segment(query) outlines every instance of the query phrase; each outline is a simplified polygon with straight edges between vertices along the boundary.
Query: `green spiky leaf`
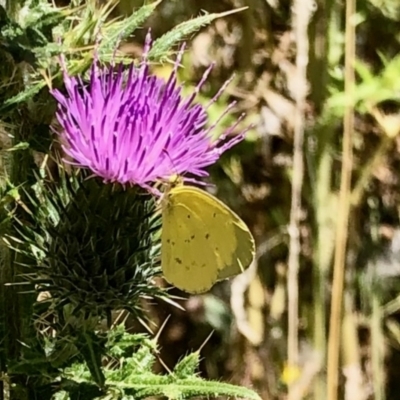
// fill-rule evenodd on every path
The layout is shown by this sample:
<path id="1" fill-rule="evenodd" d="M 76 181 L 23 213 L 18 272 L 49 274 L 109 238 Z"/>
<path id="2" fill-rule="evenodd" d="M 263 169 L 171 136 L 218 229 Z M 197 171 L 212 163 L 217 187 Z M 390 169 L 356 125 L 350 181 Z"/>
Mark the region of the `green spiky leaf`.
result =
<path id="1" fill-rule="evenodd" d="M 216 13 L 206 14 L 180 24 L 176 26 L 168 32 L 161 36 L 159 39 L 155 40 L 149 53 L 149 58 L 154 60 L 165 61 L 171 54 L 171 49 L 191 34 L 197 31 L 202 27 L 208 25 L 216 19 L 241 11 L 247 8 L 246 7 L 235 10 L 221 13 Z"/>
<path id="2" fill-rule="evenodd" d="M 115 348 L 124 348 L 124 354 L 119 356 L 119 362 L 110 362 L 103 370 L 105 378 L 104 392 L 98 399 L 109 399 L 113 398 L 124 399 L 142 399 L 150 397 L 162 396 L 171 399 L 188 399 L 196 397 L 215 397 L 224 396 L 254 400 L 260 400 L 259 395 L 250 389 L 215 381 L 207 381 L 197 376 L 197 371 L 199 364 L 199 353 L 190 354 L 180 361 L 172 373 L 165 375 L 159 375 L 152 372 L 152 364 L 149 360 L 155 361 L 156 343 L 143 335 L 131 335 L 126 332 L 121 324 L 109 333 L 109 350 L 115 354 Z M 82 384 L 82 389 L 87 390 L 89 384 L 95 385 L 86 366 L 81 364 L 75 364 L 64 371 L 64 378 L 76 383 L 75 392 Z M 63 386 L 63 395 L 68 396 L 68 388 Z M 175 373 L 179 370 L 185 370 L 184 376 L 180 373 Z"/>
<path id="3" fill-rule="evenodd" d="M 128 17 L 120 21 L 116 21 L 105 28 L 104 39 L 100 44 L 99 51 L 100 56 L 107 53 L 110 57 L 120 41 L 126 39 L 148 19 L 162 0 L 160 0 L 147 5 L 144 5 L 137 10 Z M 107 61 L 107 58 L 103 57 L 103 61 Z"/>

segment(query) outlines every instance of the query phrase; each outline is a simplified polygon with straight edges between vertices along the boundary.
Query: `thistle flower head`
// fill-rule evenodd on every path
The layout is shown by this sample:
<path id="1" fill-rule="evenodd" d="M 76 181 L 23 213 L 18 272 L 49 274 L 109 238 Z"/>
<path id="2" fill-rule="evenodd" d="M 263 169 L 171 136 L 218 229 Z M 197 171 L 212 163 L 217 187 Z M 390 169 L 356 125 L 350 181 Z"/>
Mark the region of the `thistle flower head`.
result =
<path id="1" fill-rule="evenodd" d="M 58 102 L 57 118 L 62 130 L 56 132 L 60 135 L 64 152 L 71 158 L 74 165 L 87 168 L 106 182 L 116 182 L 126 185 L 138 185 L 148 189 L 153 182 L 169 180 L 174 175 L 190 174 L 197 177 L 208 176 L 205 168 L 215 163 L 223 152 L 242 140 L 243 134 L 227 138 L 237 125 L 239 120 L 223 135 L 217 140 L 211 140 L 211 132 L 222 117 L 230 111 L 234 104 L 229 105 L 225 111 L 214 125 L 207 127 L 207 109 L 221 94 L 229 82 L 225 84 L 213 99 L 205 106 L 195 103 L 196 96 L 206 81 L 212 67 L 208 68 L 192 94 L 186 97 L 182 95 L 182 86 L 177 83 L 177 72 L 183 53 L 184 45 L 179 53 L 172 72 L 167 81 L 150 73 L 147 56 L 151 46 L 150 32 L 147 36 L 143 57 L 139 66 L 131 65 L 127 68 L 122 64 L 100 67 L 96 56 L 91 68 L 89 82 L 85 83 L 81 77 L 71 77 L 62 63 L 66 95 L 58 90 L 52 90 L 52 94 Z"/>

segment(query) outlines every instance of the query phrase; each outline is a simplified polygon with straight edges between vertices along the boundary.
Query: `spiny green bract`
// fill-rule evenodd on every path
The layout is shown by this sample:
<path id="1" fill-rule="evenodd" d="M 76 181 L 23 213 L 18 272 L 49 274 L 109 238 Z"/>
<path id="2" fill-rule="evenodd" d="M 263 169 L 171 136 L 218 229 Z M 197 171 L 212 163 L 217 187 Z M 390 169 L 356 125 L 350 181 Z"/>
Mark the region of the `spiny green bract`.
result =
<path id="1" fill-rule="evenodd" d="M 157 206 L 156 201 L 152 196 L 137 188 L 123 188 L 117 185 L 106 185 L 94 178 L 87 179 L 82 172 L 72 177 L 62 173 L 57 184 L 39 179 L 33 190 L 25 192 L 30 201 L 30 213 L 15 220 L 15 232 L 10 241 L 23 243 L 15 248 L 23 254 L 26 273 L 25 278 L 35 285 L 36 290 L 49 293 L 46 300 L 52 303 L 55 308 L 71 304 L 75 316 L 80 311 L 87 315 L 108 316 L 113 309 L 124 309 L 140 315 L 141 306 L 140 299 L 144 297 L 163 297 L 163 291 L 154 284 L 153 279 L 159 272 L 159 248 L 156 238 L 160 220 L 155 213 Z"/>

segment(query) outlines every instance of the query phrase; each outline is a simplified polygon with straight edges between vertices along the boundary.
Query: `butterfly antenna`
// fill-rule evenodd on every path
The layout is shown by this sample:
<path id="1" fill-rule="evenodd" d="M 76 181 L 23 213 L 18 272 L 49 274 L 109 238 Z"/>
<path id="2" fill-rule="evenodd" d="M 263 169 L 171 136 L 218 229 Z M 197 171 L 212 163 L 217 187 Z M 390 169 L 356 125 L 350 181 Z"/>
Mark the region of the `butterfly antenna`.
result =
<path id="1" fill-rule="evenodd" d="M 179 173 L 178 175 L 177 169 L 170 155 L 169 154 L 168 150 L 164 148 L 162 151 L 166 156 L 169 160 L 171 165 L 171 169 L 175 172 L 174 173 L 171 177 L 174 179 L 170 179 L 169 182 L 170 183 L 176 183 L 176 182 L 179 178 Z"/>

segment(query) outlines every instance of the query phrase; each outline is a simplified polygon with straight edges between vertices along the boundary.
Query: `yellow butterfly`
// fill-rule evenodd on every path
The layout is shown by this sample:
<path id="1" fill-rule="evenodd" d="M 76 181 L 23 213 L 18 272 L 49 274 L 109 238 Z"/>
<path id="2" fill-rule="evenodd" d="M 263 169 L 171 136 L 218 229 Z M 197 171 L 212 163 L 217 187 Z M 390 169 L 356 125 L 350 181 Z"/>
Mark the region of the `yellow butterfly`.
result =
<path id="1" fill-rule="evenodd" d="M 245 223 L 234 212 L 218 199 L 197 187 L 180 185 L 167 191 L 162 202 L 162 232 L 161 263 L 164 276 L 169 283 L 188 293 L 200 293 L 208 291 L 217 281 L 231 277 L 240 273 L 250 265 L 254 258 L 255 250 L 255 245 L 253 237 Z"/>

